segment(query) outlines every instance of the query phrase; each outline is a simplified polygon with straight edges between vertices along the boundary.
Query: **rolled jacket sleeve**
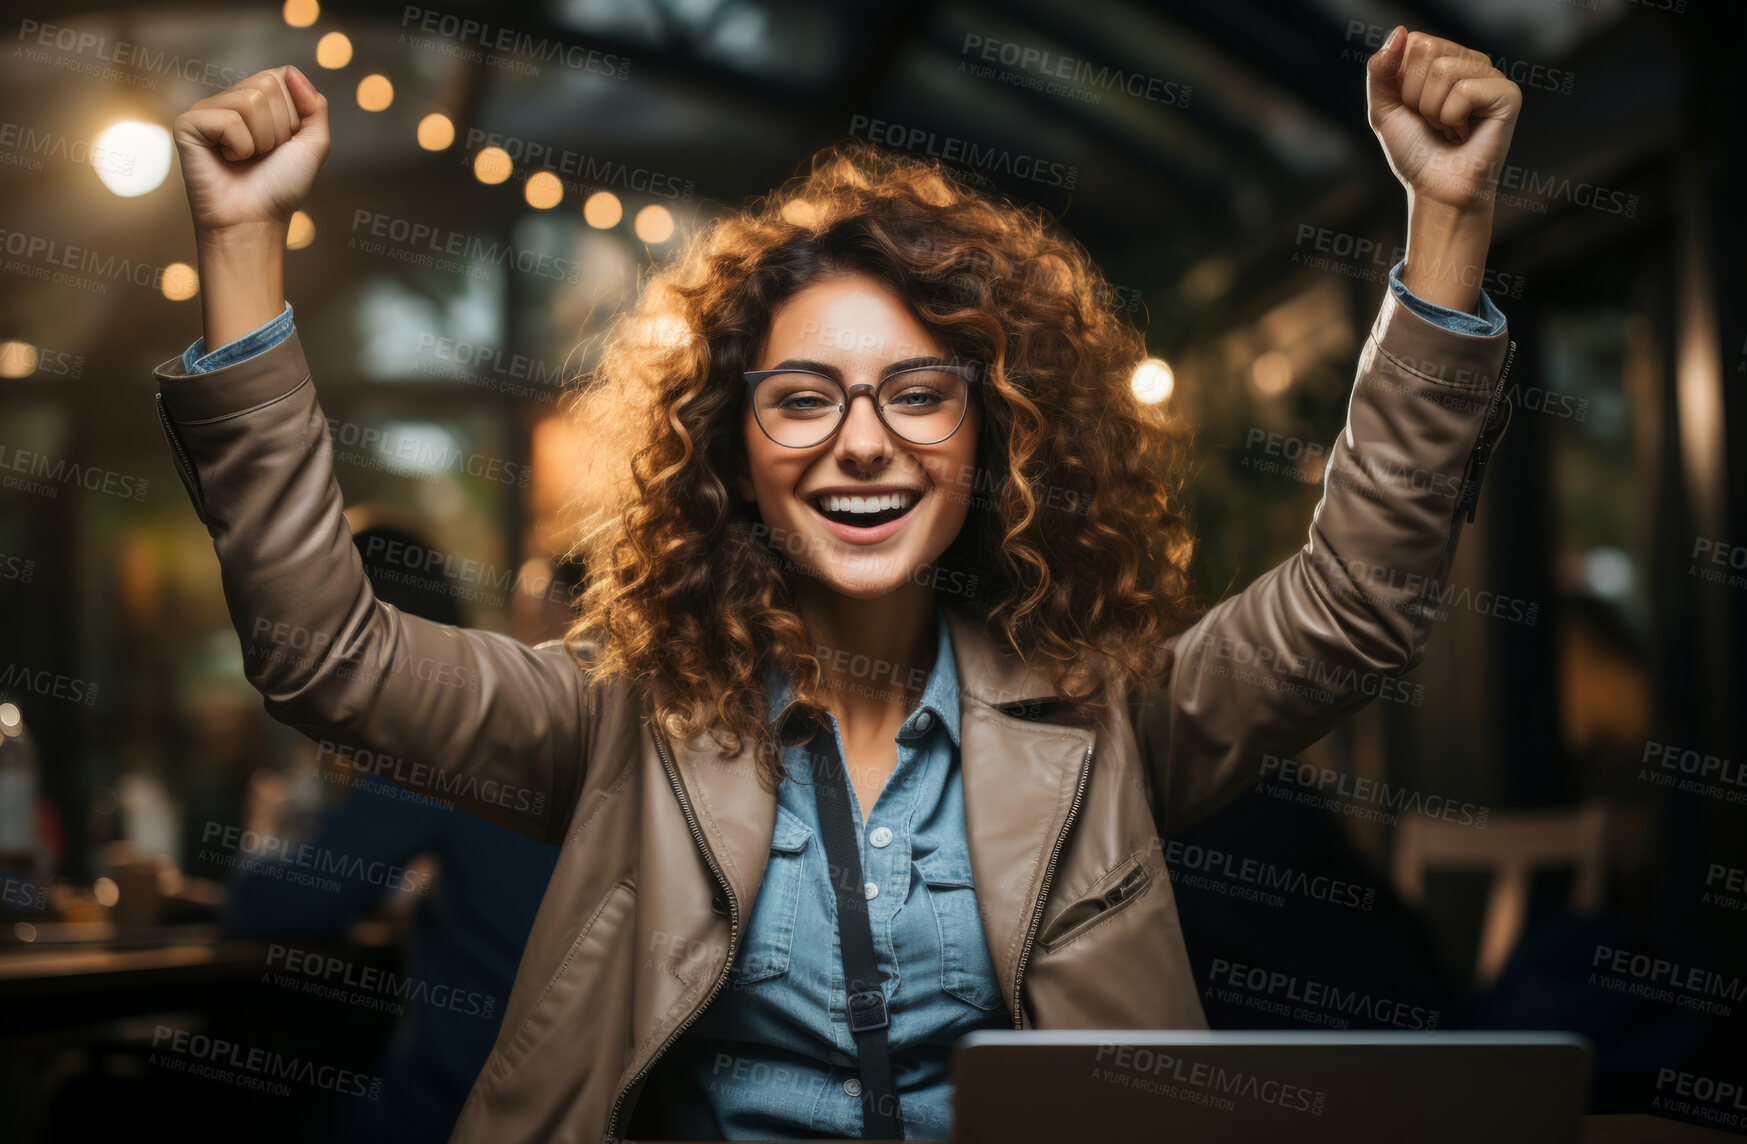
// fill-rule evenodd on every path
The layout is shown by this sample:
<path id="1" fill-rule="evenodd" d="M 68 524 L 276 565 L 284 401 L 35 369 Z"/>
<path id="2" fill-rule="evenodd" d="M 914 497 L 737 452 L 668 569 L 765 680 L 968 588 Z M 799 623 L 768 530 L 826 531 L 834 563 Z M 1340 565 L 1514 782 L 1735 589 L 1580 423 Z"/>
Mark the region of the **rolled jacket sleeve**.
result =
<path id="1" fill-rule="evenodd" d="M 1389 287 L 1394 296 L 1420 316 L 1435 324 L 1454 332 L 1479 336 L 1492 336 L 1503 332 L 1506 327 L 1506 318 L 1488 295 L 1482 290 L 1479 297 L 1480 312 L 1478 316 L 1429 302 L 1419 297 L 1405 286 L 1400 277 L 1405 261 L 1405 257 L 1392 267 L 1389 274 Z"/>
<path id="2" fill-rule="evenodd" d="M 294 328 L 294 316 L 292 307 L 288 301 L 281 314 L 239 338 L 209 352 L 205 348 L 204 337 L 199 338 L 184 351 L 182 358 L 184 372 L 190 374 L 209 372 L 242 361 L 277 345 L 287 339 Z"/>

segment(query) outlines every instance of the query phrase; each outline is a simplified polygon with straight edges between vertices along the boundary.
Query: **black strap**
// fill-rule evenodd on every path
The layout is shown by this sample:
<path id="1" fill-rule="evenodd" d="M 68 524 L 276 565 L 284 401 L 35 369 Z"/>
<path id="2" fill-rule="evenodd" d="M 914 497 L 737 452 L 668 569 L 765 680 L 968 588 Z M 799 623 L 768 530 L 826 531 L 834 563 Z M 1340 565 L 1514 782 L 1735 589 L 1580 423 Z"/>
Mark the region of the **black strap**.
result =
<path id="1" fill-rule="evenodd" d="M 813 737 L 826 743 L 821 766 L 814 766 L 814 791 L 821 831 L 836 900 L 850 1030 L 857 1048 L 863 1111 L 863 1139 L 903 1139 L 902 1119 L 887 1048 L 888 1014 L 870 927 L 864 883 L 845 769 L 837 754 L 834 736 L 827 733 Z"/>

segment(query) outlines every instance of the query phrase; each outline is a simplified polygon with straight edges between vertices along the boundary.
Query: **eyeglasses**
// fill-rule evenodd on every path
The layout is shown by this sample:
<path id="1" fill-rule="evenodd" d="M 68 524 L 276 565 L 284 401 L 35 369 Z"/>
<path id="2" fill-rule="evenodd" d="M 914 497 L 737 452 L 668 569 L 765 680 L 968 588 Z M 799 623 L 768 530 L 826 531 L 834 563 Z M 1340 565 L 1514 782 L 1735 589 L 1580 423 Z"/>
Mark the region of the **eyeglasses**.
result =
<path id="1" fill-rule="evenodd" d="M 829 440 L 843 424 L 853 397 L 865 392 L 872 396 L 877 417 L 898 438 L 917 445 L 934 445 L 952 436 L 962 423 L 969 403 L 970 384 L 981 375 L 975 365 L 930 364 L 895 371 L 882 378 L 876 387 L 862 382 L 845 389 L 837 379 L 815 371 L 792 368 L 745 372 L 754 412 L 759 427 L 772 442 L 791 448 L 808 448 Z"/>

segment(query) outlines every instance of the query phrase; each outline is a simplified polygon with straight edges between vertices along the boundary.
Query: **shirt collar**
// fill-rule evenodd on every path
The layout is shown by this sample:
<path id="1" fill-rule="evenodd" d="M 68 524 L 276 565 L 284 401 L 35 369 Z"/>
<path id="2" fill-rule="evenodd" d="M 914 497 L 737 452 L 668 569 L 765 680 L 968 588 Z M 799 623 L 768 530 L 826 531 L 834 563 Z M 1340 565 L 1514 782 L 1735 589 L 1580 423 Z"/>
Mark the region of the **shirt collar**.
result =
<path id="1" fill-rule="evenodd" d="M 906 739 L 926 733 L 915 728 L 918 716 L 924 710 L 931 713 L 933 720 L 945 728 L 955 748 L 960 747 L 960 687 L 952 641 L 944 608 L 937 606 L 937 647 L 934 665 L 916 709 L 911 712 L 898 732 L 899 737 Z M 766 676 L 768 696 L 767 717 L 772 720 L 788 705 L 792 692 L 792 682 L 787 675 L 772 667 Z"/>

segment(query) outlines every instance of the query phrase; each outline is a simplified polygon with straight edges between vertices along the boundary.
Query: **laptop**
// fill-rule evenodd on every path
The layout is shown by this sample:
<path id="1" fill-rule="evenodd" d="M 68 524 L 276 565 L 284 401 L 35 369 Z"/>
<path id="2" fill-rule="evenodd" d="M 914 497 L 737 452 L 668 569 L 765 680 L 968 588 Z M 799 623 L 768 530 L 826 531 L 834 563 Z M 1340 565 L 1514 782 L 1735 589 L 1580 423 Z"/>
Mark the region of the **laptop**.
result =
<path id="1" fill-rule="evenodd" d="M 1080 1031 L 980 1031 L 961 1038 L 953 1053 L 954 1140 L 964 1144 L 1095 1141 L 1105 1144 L 1244 1142 L 1327 1144 L 1578 1144 L 1594 1066 L 1591 1046 L 1578 1035 L 1554 1032 Z"/>

